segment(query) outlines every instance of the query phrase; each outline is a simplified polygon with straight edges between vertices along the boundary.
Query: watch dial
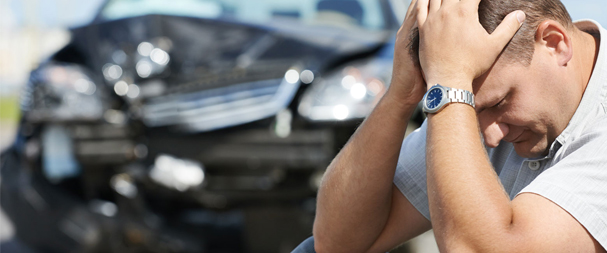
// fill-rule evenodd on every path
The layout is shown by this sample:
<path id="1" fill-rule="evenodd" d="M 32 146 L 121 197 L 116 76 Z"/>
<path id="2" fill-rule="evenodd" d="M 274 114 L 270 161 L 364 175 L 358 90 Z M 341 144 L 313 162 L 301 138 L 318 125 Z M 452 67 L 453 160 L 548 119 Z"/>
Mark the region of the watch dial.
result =
<path id="1" fill-rule="evenodd" d="M 431 109 L 438 107 L 438 106 L 441 101 L 443 96 L 443 92 L 442 90 L 437 88 L 438 89 L 432 89 L 428 94 L 426 102 L 426 106 Z"/>

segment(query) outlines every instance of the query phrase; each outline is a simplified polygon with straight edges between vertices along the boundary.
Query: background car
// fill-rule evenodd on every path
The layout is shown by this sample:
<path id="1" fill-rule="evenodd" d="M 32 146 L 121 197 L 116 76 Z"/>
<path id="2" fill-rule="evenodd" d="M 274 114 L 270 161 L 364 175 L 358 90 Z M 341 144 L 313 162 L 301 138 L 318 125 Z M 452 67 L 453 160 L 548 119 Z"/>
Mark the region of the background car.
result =
<path id="1" fill-rule="evenodd" d="M 105 3 L 92 24 L 72 29 L 70 42 L 32 71 L 21 98 L 21 119 L 15 144 L 3 154 L 1 196 L 2 207 L 14 224 L 18 238 L 39 249 L 66 252 L 288 252 L 310 234 L 315 210 L 315 195 L 325 168 L 386 90 L 391 77 L 394 35 L 399 25 L 391 2 L 371 0 L 244 1 L 222 0 L 208 1 L 114 0 Z"/>

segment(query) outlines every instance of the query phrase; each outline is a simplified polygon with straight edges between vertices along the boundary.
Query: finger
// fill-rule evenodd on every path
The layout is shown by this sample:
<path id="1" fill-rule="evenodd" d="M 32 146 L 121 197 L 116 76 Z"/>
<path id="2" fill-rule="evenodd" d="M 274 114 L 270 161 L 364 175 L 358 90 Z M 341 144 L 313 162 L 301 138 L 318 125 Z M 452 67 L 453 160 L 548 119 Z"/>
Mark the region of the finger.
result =
<path id="1" fill-rule="evenodd" d="M 417 6 L 415 7 L 417 11 L 417 22 L 419 27 L 422 27 L 426 20 L 428 15 L 429 0 L 417 0 Z"/>
<path id="2" fill-rule="evenodd" d="M 477 6 L 477 8 L 480 4 L 481 0 L 459 0 L 461 1 L 465 1 L 472 5 Z"/>
<path id="3" fill-rule="evenodd" d="M 515 11 L 507 15 L 498 27 L 494 31 L 491 35 L 493 41 L 500 50 L 501 51 L 508 43 L 513 37 L 522 25 L 526 17 L 525 12 L 518 10 L 520 11 Z"/>
<path id="4" fill-rule="evenodd" d="M 481 0 L 459 0 L 462 2 L 468 5 L 469 8 L 473 8 L 471 10 L 475 11 L 473 12 L 478 12 L 478 11 L 480 4 Z"/>
<path id="5" fill-rule="evenodd" d="M 442 0 L 430 0 L 430 6 L 429 13 L 435 13 L 440 9 L 442 2 Z"/>
<path id="6" fill-rule="evenodd" d="M 442 5 L 445 6 L 447 4 L 453 4 L 458 3 L 461 1 L 459 0 L 442 0 Z"/>
<path id="7" fill-rule="evenodd" d="M 417 13 L 416 4 L 416 0 L 412 0 L 411 3 L 407 12 L 407 15 L 401 26 L 399 30 L 399 34 L 403 31 L 407 34 L 412 28 L 417 21 Z"/>
<path id="8" fill-rule="evenodd" d="M 406 16 L 409 17 L 415 8 L 417 2 L 416 0 L 412 0 L 408 8 Z"/>

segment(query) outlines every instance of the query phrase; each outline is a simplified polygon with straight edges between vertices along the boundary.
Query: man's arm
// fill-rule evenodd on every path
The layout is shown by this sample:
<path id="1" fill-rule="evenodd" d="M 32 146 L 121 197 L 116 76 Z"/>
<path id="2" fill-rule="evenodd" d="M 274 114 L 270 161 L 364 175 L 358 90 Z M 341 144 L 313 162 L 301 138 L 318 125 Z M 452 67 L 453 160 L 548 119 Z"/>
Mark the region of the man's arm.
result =
<path id="1" fill-rule="evenodd" d="M 416 11 L 413 3 L 409 9 L 405 20 L 397 36 L 392 83 L 389 89 L 371 114 L 359 128 L 348 143 L 335 158 L 327 169 L 318 193 L 317 213 L 314 227 L 315 247 L 318 252 L 365 252 L 371 249 L 385 251 L 430 228 L 429 223 L 393 185 L 393 179 L 408 121 L 425 91 L 425 85 L 418 66 L 409 53 L 410 35 L 416 20 Z"/>
<path id="2" fill-rule="evenodd" d="M 452 252 L 605 252 L 577 220 L 557 205 L 541 196 L 529 193 L 521 194 L 512 201 L 507 196 L 485 155 L 476 123 L 476 113 L 470 106 L 455 104 L 446 107 L 443 112 L 430 117 L 428 132 L 428 185 L 429 201 L 433 227 L 441 251 Z M 460 133 L 456 137 L 453 133 Z"/>
<path id="3" fill-rule="evenodd" d="M 481 141 L 476 112 L 472 107 L 462 104 L 451 104 L 438 113 L 429 117 L 427 140 L 427 167 L 429 202 L 433 228 L 441 251 L 452 252 L 605 252 L 598 244 L 574 218 L 554 203 L 538 195 L 525 193 L 510 201 L 489 162 Z M 521 21 L 517 21 L 517 12 L 508 15 L 492 35 L 487 34 L 478 23 L 477 9 L 480 0 L 419 0 L 426 7 L 420 12 L 421 56 L 422 66 L 430 83 L 437 82 L 455 88 L 472 90 L 472 80 L 487 71 L 518 28 Z"/>
<path id="4" fill-rule="evenodd" d="M 403 108 L 397 103 L 391 100 L 390 94 L 386 94 L 373 112 L 353 136 L 351 140 L 337 156 L 328 168 L 319 191 L 316 218 L 314 225 L 315 244 L 317 252 L 365 252 L 373 245 L 380 235 L 385 230 L 384 236 L 392 236 L 392 239 L 384 238 L 374 246 L 387 250 L 418 234 L 406 231 L 415 231 L 420 233 L 429 229 L 429 221 L 419 213 L 393 184 L 393 180 L 401 146 L 409 117 L 414 108 Z M 394 238 L 403 233 L 407 236 L 401 240 Z M 386 241 L 391 242 L 392 246 L 386 246 Z"/>
<path id="5" fill-rule="evenodd" d="M 392 196 L 392 205 L 388 219 L 384 228 L 376 240 L 367 252 L 386 252 L 392 250 L 397 246 L 431 229 L 431 224 L 409 201 L 400 191 L 396 186 L 394 186 Z"/>

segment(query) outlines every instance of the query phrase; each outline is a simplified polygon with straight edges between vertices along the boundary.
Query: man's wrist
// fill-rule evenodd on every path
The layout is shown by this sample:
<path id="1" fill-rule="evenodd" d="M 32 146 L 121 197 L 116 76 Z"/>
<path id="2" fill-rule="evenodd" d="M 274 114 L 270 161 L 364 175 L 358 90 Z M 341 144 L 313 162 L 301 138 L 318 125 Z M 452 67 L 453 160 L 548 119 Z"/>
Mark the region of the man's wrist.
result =
<path id="1" fill-rule="evenodd" d="M 468 92 L 473 92 L 473 88 L 472 85 L 473 81 L 468 78 L 431 78 L 433 79 L 428 79 L 427 86 L 427 90 L 429 90 L 433 86 L 437 84 L 439 84 L 445 87 L 460 89 L 470 91 Z"/>
<path id="2" fill-rule="evenodd" d="M 396 90 L 388 89 L 383 98 L 381 103 L 389 103 L 390 107 L 398 110 L 400 114 L 407 117 L 411 116 L 417 107 L 420 101 L 414 98 L 409 98 L 401 96 Z"/>
<path id="3" fill-rule="evenodd" d="M 436 84 L 429 89 L 423 99 L 423 109 L 424 113 L 430 114 L 434 114 L 439 112 L 446 106 L 452 103 L 461 103 L 469 105 L 473 108 L 475 107 L 474 97 L 473 93 L 469 91 L 464 89 L 452 88 L 443 86 L 439 84 Z"/>

